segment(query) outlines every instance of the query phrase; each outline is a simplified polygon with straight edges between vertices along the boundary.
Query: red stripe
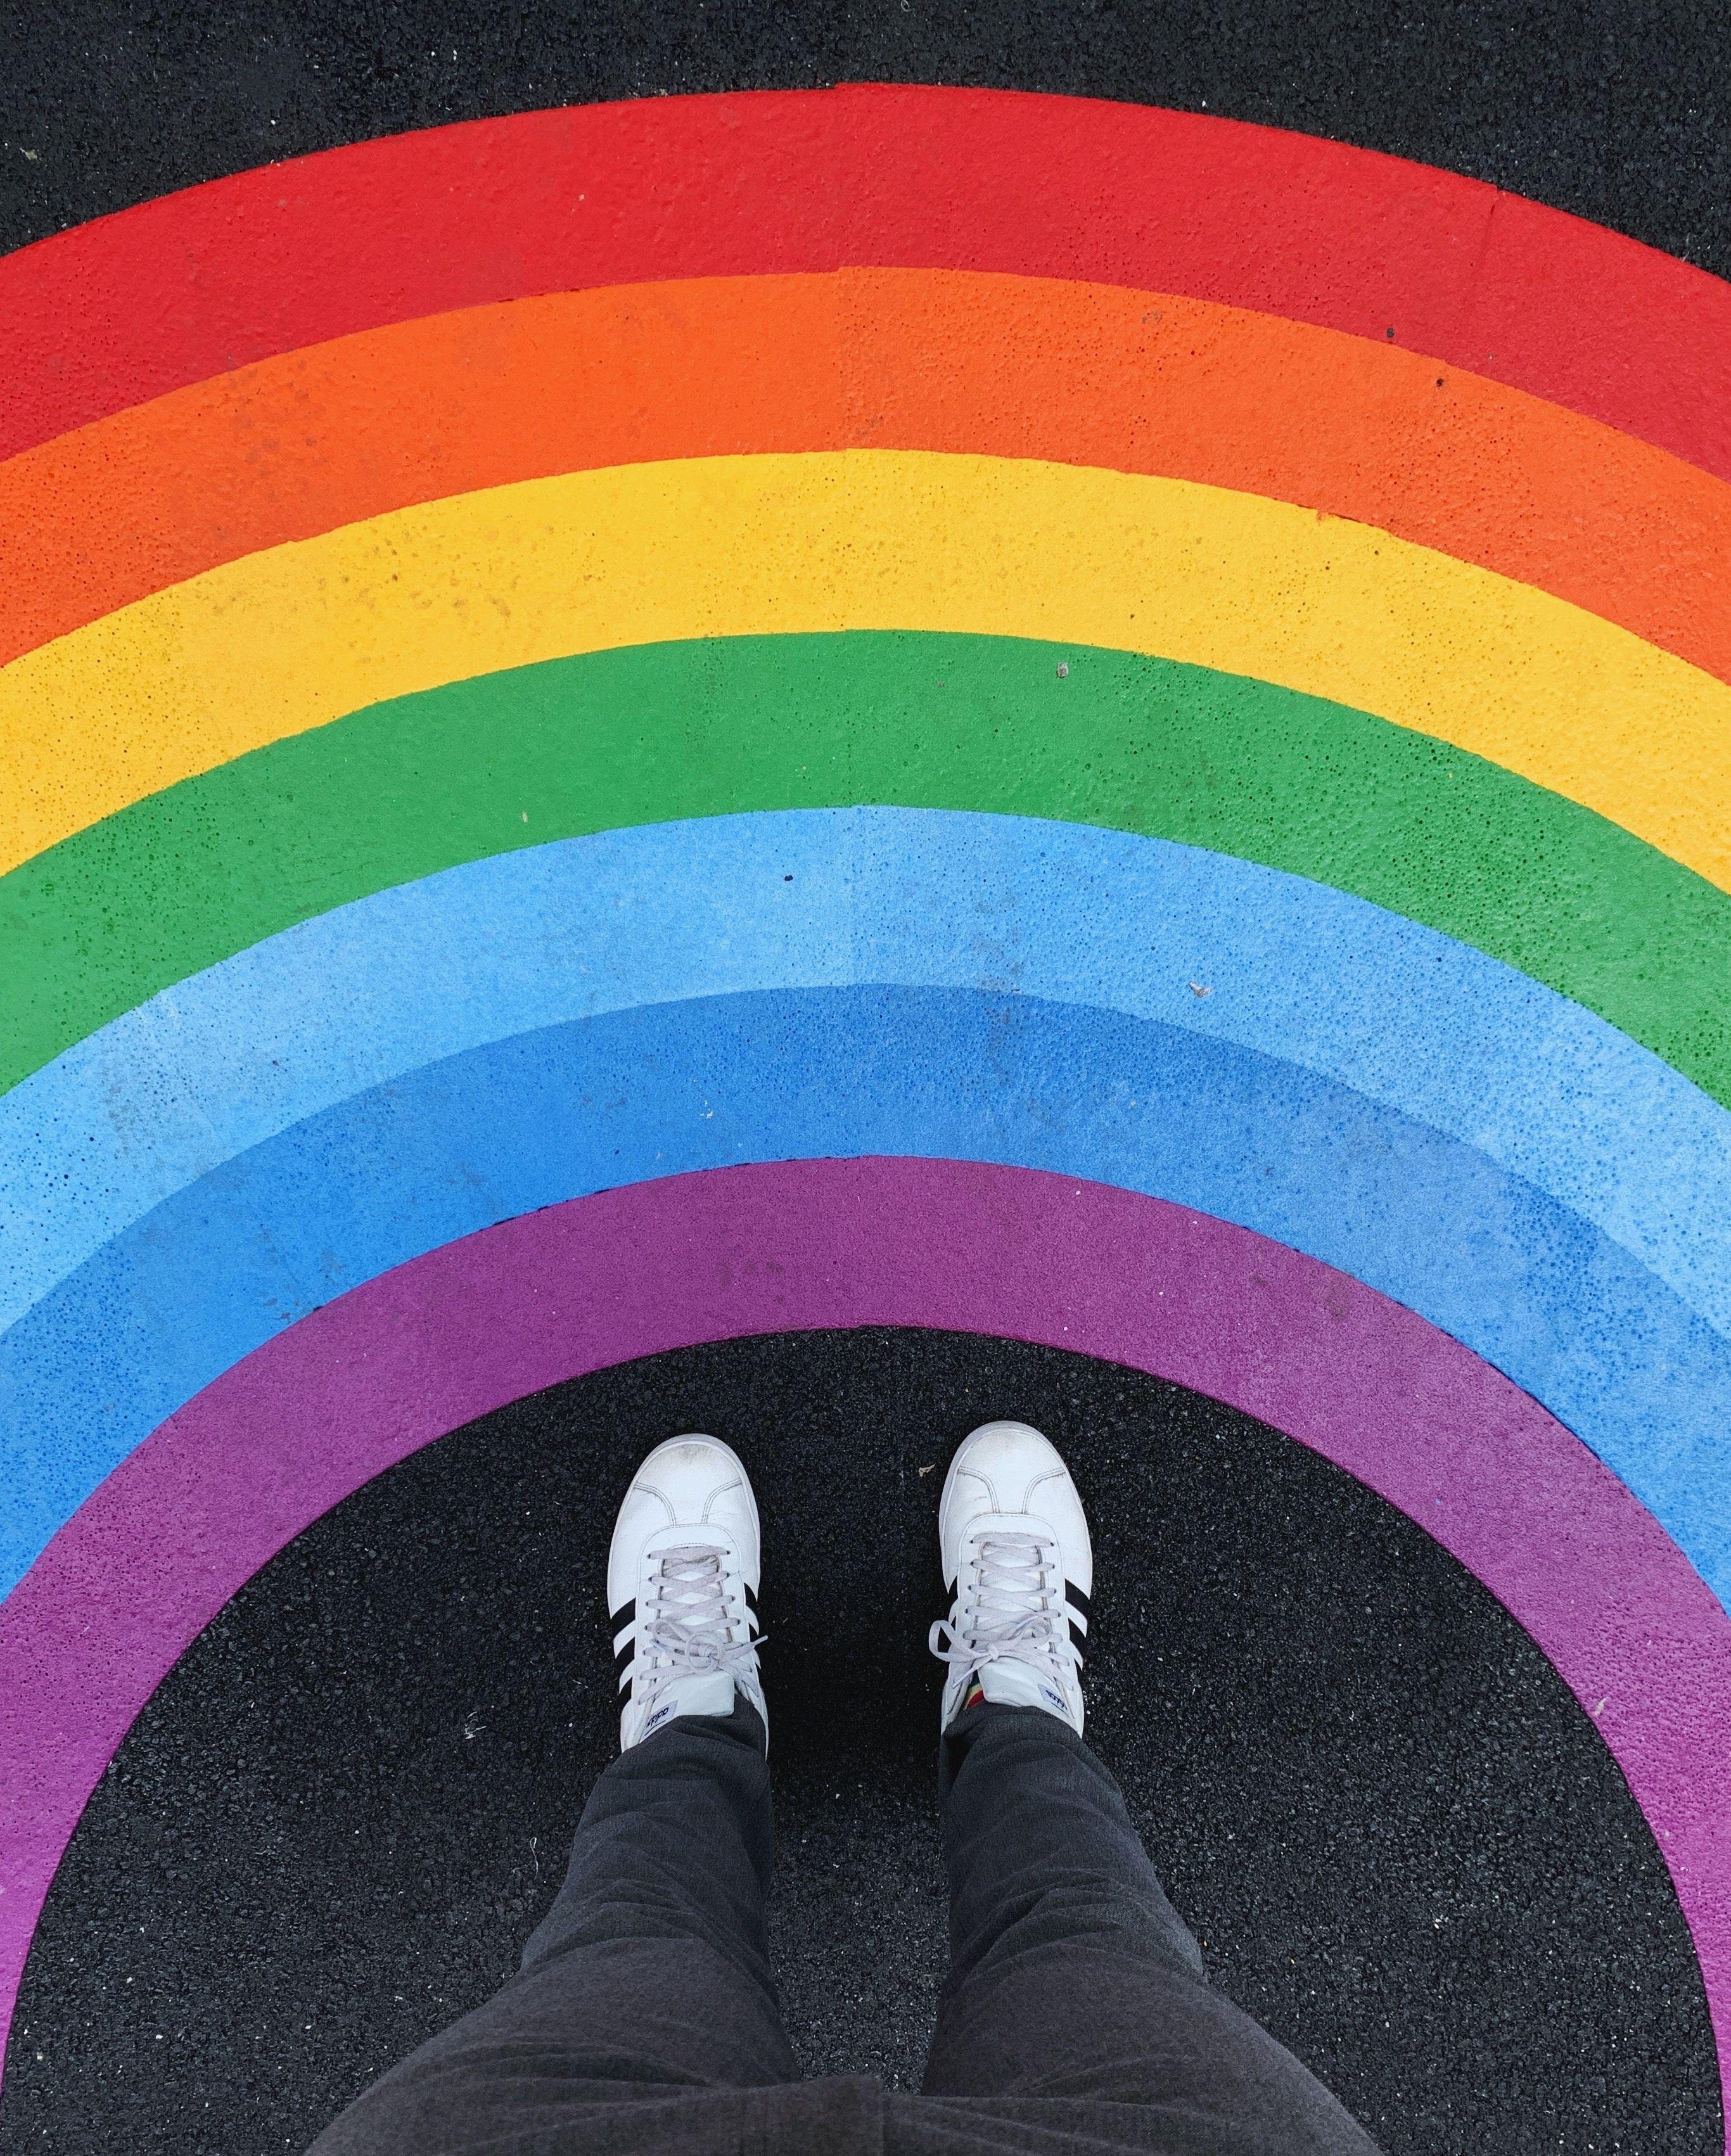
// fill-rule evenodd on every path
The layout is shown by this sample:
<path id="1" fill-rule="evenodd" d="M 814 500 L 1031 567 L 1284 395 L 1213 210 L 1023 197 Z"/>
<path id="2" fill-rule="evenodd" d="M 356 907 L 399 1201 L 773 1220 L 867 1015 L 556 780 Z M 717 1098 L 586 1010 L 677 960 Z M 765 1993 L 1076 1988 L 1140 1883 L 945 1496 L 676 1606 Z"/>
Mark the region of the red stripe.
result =
<path id="1" fill-rule="evenodd" d="M 640 280 L 874 265 L 979 268 L 1183 292 L 1398 342 L 1571 407 L 1731 478 L 1731 286 L 1617 235 L 1456 177 L 1333 143 L 1200 116 L 1014 93 L 857 85 L 839 90 L 662 100 L 519 116 L 375 141 L 208 184 L 49 239 L 0 262 L 0 455 L 171 389 L 280 352 L 393 321 L 534 293 Z"/>

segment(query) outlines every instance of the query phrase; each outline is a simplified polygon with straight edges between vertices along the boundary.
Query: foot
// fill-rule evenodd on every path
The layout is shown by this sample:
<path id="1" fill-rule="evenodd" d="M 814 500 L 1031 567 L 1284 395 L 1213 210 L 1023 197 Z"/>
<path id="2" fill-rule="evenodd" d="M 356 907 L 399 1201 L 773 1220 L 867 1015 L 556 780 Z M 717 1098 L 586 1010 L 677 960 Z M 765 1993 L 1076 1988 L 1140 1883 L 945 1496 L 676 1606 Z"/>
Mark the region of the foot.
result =
<path id="1" fill-rule="evenodd" d="M 742 1694 L 768 1722 L 758 1663 L 757 1599 L 760 1577 L 760 1531 L 756 1502 L 745 1469 L 730 1448 L 711 1436 L 686 1434 L 656 1446 L 636 1471 L 619 1513 L 609 1558 L 608 1598 L 622 1702 L 621 1747 L 628 1749 L 680 1716 L 727 1716 Z"/>
<path id="2" fill-rule="evenodd" d="M 951 1615 L 932 1627 L 931 1650 L 950 1666 L 940 1715 L 943 1729 L 977 1701 L 1036 1707 L 1064 1720 L 1080 1734 L 1085 1719 L 1080 1677 L 1092 1582 L 1092 1546 L 1081 1502 L 1061 1456 L 1043 1435 L 1018 1422 L 994 1422 L 966 1437 L 951 1463 L 939 1503 L 940 1553 L 946 1588 L 953 1599 Z"/>

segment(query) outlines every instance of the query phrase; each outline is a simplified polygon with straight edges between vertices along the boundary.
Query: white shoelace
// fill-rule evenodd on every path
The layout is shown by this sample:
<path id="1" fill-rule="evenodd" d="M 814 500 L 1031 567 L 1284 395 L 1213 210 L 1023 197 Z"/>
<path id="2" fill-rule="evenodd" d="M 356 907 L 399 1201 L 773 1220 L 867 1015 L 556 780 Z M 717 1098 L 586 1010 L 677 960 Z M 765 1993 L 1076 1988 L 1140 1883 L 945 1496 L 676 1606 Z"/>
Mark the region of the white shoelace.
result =
<path id="1" fill-rule="evenodd" d="M 927 1642 L 933 1655 L 944 1662 L 973 1671 L 1002 1657 L 1047 1665 L 1063 1680 L 1072 1676 L 1077 1661 L 1068 1625 L 1061 1553 L 1056 1541 L 1029 1532 L 987 1531 L 979 1537 L 975 1553 L 976 1583 L 970 1598 L 965 1579 L 959 1584 L 956 1611 L 932 1625 Z"/>
<path id="2" fill-rule="evenodd" d="M 669 1683 L 685 1676 L 750 1670 L 763 1635 L 736 1637 L 727 1604 L 722 1551 L 716 1546 L 692 1544 L 663 1551 L 637 1614 L 638 1639 L 633 1691 L 639 1704 L 649 1707 Z"/>

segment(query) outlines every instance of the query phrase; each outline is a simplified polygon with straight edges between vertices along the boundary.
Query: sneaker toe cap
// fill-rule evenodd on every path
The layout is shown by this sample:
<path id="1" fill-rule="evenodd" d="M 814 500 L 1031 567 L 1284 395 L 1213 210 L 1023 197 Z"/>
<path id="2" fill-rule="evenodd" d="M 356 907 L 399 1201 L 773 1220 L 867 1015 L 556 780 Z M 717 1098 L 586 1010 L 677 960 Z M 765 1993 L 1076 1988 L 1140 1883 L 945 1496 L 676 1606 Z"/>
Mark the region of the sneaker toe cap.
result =
<path id="1" fill-rule="evenodd" d="M 747 1578 L 755 1590 L 760 1568 L 759 1531 L 755 1501 L 743 1466 L 729 1448 L 707 1435 L 690 1433 L 666 1441 L 650 1454 L 634 1474 L 618 1516 L 608 1569 L 610 1606 L 618 1609 L 635 1593 L 637 1572 L 645 1550 L 655 1538 L 689 1528 L 697 1538 L 706 1528 L 729 1540 L 737 1550 Z"/>
<path id="2" fill-rule="evenodd" d="M 1092 1548 L 1085 1512 L 1062 1455 L 1043 1434 L 1020 1422 L 1000 1421 L 981 1426 L 963 1441 L 947 1481 L 938 1527 L 947 1578 L 953 1577 L 953 1559 L 970 1520 L 981 1517 L 1030 1514 L 1046 1523 L 1060 1538 L 1067 1578 L 1086 1593 L 1092 1591 Z"/>
<path id="3" fill-rule="evenodd" d="M 952 1471 L 952 1495 L 955 1506 L 966 1512 L 1020 1512 L 1029 1509 L 1040 1486 L 1055 1476 L 1068 1476 L 1062 1457 L 1042 1433 L 1020 1423 L 1001 1421 L 983 1425 L 963 1441 Z"/>

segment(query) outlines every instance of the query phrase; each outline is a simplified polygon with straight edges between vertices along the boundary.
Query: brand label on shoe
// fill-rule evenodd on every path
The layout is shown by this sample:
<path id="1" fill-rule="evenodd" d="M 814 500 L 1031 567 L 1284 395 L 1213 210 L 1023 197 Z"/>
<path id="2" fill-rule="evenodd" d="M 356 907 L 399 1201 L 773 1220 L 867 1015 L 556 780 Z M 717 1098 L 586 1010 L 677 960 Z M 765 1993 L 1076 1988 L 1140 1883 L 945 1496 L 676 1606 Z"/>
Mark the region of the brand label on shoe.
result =
<path id="1" fill-rule="evenodd" d="M 661 1722 L 677 1712 L 677 1702 L 670 1702 L 659 1708 L 648 1719 L 644 1725 L 643 1734 L 646 1736 Z"/>

